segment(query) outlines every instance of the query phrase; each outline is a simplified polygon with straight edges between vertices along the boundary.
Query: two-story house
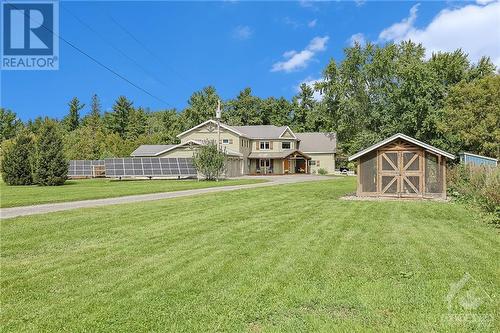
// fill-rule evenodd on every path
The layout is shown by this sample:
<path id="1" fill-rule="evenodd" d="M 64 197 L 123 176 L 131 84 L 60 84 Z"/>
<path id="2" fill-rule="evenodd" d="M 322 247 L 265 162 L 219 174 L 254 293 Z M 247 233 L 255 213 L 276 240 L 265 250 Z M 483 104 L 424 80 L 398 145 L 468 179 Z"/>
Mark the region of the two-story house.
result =
<path id="1" fill-rule="evenodd" d="M 228 156 L 227 175 L 232 176 L 247 174 L 280 174 L 315 173 L 320 169 L 324 169 L 331 174 L 335 169 L 336 137 L 335 133 L 295 133 L 287 126 L 262 125 L 250 126 L 232 126 L 221 123 L 219 132 L 217 122 L 213 120 L 208 120 L 178 135 L 181 143 L 177 145 L 142 145 L 130 155 L 134 157 L 191 157 L 197 147 L 210 141 L 218 142 L 220 132 L 220 143 L 222 148 Z"/>

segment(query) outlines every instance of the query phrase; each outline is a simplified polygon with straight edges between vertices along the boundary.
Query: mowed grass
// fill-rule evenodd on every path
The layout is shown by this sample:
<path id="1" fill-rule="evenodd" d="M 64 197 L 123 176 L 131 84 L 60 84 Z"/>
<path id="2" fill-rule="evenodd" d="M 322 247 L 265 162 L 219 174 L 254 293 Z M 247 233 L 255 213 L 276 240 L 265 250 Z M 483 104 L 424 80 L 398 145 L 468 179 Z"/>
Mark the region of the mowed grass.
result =
<path id="1" fill-rule="evenodd" d="M 230 179 L 217 182 L 190 180 L 128 180 L 92 179 L 84 179 L 80 180 L 69 180 L 62 186 L 9 186 L 0 180 L 0 208 L 50 203 L 116 197 L 139 194 L 166 192 L 213 187 L 250 184 L 264 181 L 259 179 Z"/>
<path id="2" fill-rule="evenodd" d="M 388 331 L 400 332 L 463 331 L 498 332 L 500 236 L 494 228 L 479 221 L 475 215 L 460 205 L 434 202 L 368 202 L 338 200 L 341 195 L 354 190 L 354 178 L 311 183 L 288 185 L 142 203 L 63 212 L 1 221 L 1 304 L 1 324 L 4 331 L 77 331 L 266 332 L 292 332 L 321 331 L 325 332 Z M 466 273 L 473 277 L 452 297 L 450 310 L 446 299 L 451 284 L 461 280 Z M 460 304 L 480 299 L 479 305 L 467 310 Z"/>

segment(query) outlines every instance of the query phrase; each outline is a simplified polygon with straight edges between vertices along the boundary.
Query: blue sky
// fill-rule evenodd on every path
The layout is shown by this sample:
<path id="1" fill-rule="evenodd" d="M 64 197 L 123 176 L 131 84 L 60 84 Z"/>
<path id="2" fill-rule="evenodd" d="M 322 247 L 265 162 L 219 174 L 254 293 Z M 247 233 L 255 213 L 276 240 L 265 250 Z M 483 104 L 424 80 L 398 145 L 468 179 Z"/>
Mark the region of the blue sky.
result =
<path id="1" fill-rule="evenodd" d="M 153 98 L 110 73 L 64 43 L 60 41 L 60 63 L 58 71 L 2 71 L 1 76 L 1 106 L 15 111 L 22 120 L 45 115 L 60 118 L 67 114 L 67 102 L 75 96 L 88 105 L 91 97 L 95 92 L 100 96 L 104 111 L 108 110 L 119 95 L 124 95 L 134 101 L 134 105 L 157 110 L 175 107 L 182 110 L 191 94 L 207 85 L 214 85 L 223 99 L 234 97 L 244 87 L 251 87 L 259 97 L 278 96 L 292 97 L 301 82 L 311 82 L 320 78 L 322 70 L 330 58 L 342 60 L 343 50 L 353 39 L 379 42 L 396 41 L 410 37 L 422 42 L 432 50 L 447 50 L 462 47 L 475 59 L 481 54 L 489 55 L 496 63 L 500 62 L 500 8 L 499 3 L 483 0 L 478 3 L 470 2 L 271 2 L 188 2 L 176 3 L 160 1 L 146 2 L 115 1 L 109 2 L 84 2 L 62 1 L 60 5 L 60 35 L 131 81 L 158 97 L 161 101 Z M 482 41 L 470 34 L 479 34 L 484 32 L 489 35 L 488 41 Z"/>

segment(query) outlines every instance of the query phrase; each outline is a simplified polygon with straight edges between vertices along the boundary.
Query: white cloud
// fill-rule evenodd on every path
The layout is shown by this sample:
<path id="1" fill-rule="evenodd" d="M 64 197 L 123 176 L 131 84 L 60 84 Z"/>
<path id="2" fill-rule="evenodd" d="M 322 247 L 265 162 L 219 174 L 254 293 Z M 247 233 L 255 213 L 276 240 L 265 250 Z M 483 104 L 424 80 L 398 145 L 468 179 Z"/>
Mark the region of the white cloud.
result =
<path id="1" fill-rule="evenodd" d="M 361 45 L 367 44 L 366 43 L 366 39 L 363 33 L 356 33 L 350 37 L 349 42 L 351 46 L 354 46 L 356 42 Z"/>
<path id="2" fill-rule="evenodd" d="M 317 52 L 325 51 L 329 36 L 325 36 L 323 37 L 317 37 L 313 38 L 305 49 L 301 51 L 290 50 L 285 52 L 283 55 L 283 57 L 288 60 L 278 62 L 274 64 L 271 69 L 272 72 L 282 71 L 287 72 L 293 71 L 307 67 L 307 66 Z"/>
<path id="3" fill-rule="evenodd" d="M 357 6 L 359 7 L 364 5 L 366 2 L 366 0 L 354 0 L 354 1 L 356 5 Z"/>
<path id="4" fill-rule="evenodd" d="M 253 34 L 253 30 L 248 26 L 239 26 L 234 29 L 232 34 L 233 38 L 241 40 L 245 40 L 251 38 Z"/>
<path id="5" fill-rule="evenodd" d="M 419 29 L 414 26 L 417 14 L 417 6 L 412 7 L 409 17 L 382 31 L 379 36 L 380 41 L 393 41 L 397 42 L 410 39 L 415 42 L 423 44 L 426 48 L 428 57 L 434 52 L 443 51 L 452 51 L 460 48 L 469 54 L 469 58 L 475 62 L 479 60 L 481 56 L 489 56 L 496 65 L 500 67 L 500 2 L 489 2 L 482 0 L 487 5 L 481 6 L 472 4 L 459 8 L 445 9 L 438 13 L 426 27 Z"/>
<path id="6" fill-rule="evenodd" d="M 308 27 L 312 28 L 316 26 L 317 22 L 317 19 L 312 19 L 314 20 L 309 21 L 307 25 L 308 25 Z"/>
<path id="7" fill-rule="evenodd" d="M 324 51 L 326 48 L 326 43 L 328 42 L 329 38 L 328 36 L 323 36 L 325 37 L 317 37 L 313 38 L 307 48 L 308 49 L 315 52 L 322 51 Z"/>
<path id="8" fill-rule="evenodd" d="M 314 91 L 313 96 L 313 98 L 317 101 L 321 101 L 323 97 L 320 93 L 319 91 L 314 90 L 314 86 L 317 83 L 322 81 L 322 79 L 315 79 L 311 77 L 307 77 L 307 78 L 298 83 L 295 87 L 295 91 L 298 93 L 301 89 L 300 86 L 304 83 L 308 86 L 312 88 Z"/>
<path id="9" fill-rule="evenodd" d="M 417 17 L 417 13 L 419 5 L 419 3 L 411 7 L 409 17 L 405 18 L 400 22 L 394 24 L 388 28 L 384 29 L 379 35 L 379 39 L 383 41 L 397 40 L 404 36 L 406 36 L 410 31 L 414 29 L 414 23 Z"/>
<path id="10" fill-rule="evenodd" d="M 485 5 L 492 2 L 497 1 L 495 0 L 477 0 L 476 3 L 480 5 Z"/>

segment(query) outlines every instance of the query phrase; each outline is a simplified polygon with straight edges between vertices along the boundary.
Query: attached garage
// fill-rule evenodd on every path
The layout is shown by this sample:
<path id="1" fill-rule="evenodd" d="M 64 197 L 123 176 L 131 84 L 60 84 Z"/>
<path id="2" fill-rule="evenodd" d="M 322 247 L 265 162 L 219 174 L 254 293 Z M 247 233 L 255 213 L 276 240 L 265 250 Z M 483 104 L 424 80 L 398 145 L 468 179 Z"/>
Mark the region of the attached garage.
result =
<path id="1" fill-rule="evenodd" d="M 357 161 L 358 167 L 357 171 L 358 175 L 357 196 L 420 197 L 446 197 L 446 159 L 455 159 L 454 155 L 410 137 L 403 134 L 396 134 L 350 157 L 348 161 Z"/>
<path id="2" fill-rule="evenodd" d="M 131 155 L 133 157 L 148 157 L 171 158 L 192 158 L 199 146 L 203 145 L 202 141 L 190 140 L 189 141 L 175 145 L 143 145 L 136 149 Z M 225 177 L 237 177 L 243 175 L 243 156 L 241 153 L 225 148 L 224 151 L 227 157 L 225 175 Z"/>

